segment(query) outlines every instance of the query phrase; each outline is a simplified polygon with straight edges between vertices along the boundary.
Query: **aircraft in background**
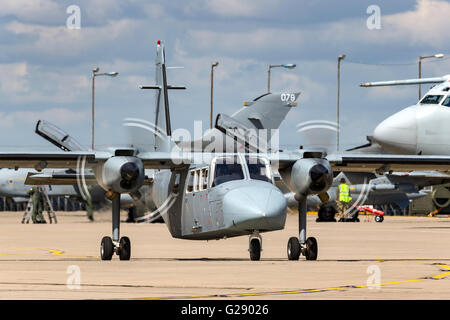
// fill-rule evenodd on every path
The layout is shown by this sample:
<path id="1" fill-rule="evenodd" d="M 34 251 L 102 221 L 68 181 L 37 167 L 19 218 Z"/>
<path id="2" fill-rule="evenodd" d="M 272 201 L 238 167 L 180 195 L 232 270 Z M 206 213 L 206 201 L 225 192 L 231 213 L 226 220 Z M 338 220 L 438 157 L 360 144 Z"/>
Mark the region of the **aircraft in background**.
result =
<path id="1" fill-rule="evenodd" d="M 383 121 L 376 127 L 373 133 L 373 139 L 383 148 L 389 152 L 396 154 L 439 155 L 450 155 L 450 142 L 448 138 L 450 135 L 450 98 L 450 75 L 446 75 L 441 77 L 414 79 L 390 81 L 372 82 L 361 84 L 362 87 L 370 87 L 425 84 L 436 83 L 420 100 L 417 104 L 406 108 L 394 114 Z"/>
<path id="2" fill-rule="evenodd" d="M 437 172 L 404 172 L 386 173 L 382 175 L 374 173 L 348 172 L 341 172 L 334 178 L 333 183 L 327 192 L 329 196 L 329 201 L 324 203 L 316 196 L 312 196 L 308 198 L 308 207 L 313 208 L 319 208 L 318 213 L 318 221 L 334 221 L 334 214 L 336 210 L 335 204 L 338 186 L 342 177 L 349 186 L 350 195 L 352 198 L 351 204 L 356 206 L 371 205 L 402 204 L 409 204 L 409 201 L 421 198 L 428 195 L 429 191 L 424 190 L 426 187 L 450 183 L 450 176 Z M 439 207 L 444 207 L 450 204 L 450 198 L 443 199 L 441 195 L 433 193 L 432 198 L 435 204 Z M 288 206 L 296 206 L 290 194 L 288 199 Z M 334 210 L 329 210 L 328 206 L 332 206 Z"/>

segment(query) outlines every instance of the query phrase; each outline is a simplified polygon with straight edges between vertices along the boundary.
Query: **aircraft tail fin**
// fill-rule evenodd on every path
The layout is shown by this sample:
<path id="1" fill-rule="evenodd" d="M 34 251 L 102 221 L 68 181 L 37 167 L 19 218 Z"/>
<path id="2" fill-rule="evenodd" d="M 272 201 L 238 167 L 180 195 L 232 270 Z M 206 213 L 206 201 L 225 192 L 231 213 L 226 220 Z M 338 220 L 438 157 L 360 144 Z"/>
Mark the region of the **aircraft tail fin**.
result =
<path id="1" fill-rule="evenodd" d="M 177 86 L 171 86 L 167 84 L 165 52 L 164 44 L 158 39 L 156 50 L 155 69 L 155 85 L 145 86 L 140 86 L 141 89 L 150 89 L 155 90 L 155 108 L 153 121 L 148 121 L 137 119 L 125 119 L 125 126 L 129 128 L 128 132 L 133 145 L 143 151 L 153 151 L 168 152 L 176 148 L 176 144 L 171 141 L 171 135 L 172 135 L 170 114 L 168 92 L 169 89 L 185 89 L 185 87 Z"/>
<path id="2" fill-rule="evenodd" d="M 296 107 L 298 104 L 297 100 L 301 92 L 297 92 L 295 93 L 267 93 L 256 98 L 252 101 L 244 102 L 245 107 L 234 113 L 231 117 L 243 124 L 248 128 L 255 129 L 264 129 L 268 131 L 267 142 L 271 139 L 270 131 L 273 130 L 278 129 L 286 117 L 291 108 Z"/>

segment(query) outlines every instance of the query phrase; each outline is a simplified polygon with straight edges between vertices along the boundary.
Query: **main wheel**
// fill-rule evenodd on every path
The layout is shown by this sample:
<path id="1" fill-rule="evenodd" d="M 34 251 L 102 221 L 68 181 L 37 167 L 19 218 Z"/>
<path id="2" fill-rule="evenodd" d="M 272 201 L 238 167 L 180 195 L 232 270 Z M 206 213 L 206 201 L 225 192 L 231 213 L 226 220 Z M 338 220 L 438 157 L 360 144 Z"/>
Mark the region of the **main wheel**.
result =
<path id="1" fill-rule="evenodd" d="M 114 252 L 114 248 L 112 240 L 110 237 L 103 237 L 102 241 L 101 242 L 101 259 L 104 260 L 111 260 Z"/>
<path id="2" fill-rule="evenodd" d="M 288 244 L 287 249 L 288 260 L 299 260 L 300 255 L 301 251 L 301 247 L 299 241 L 297 237 L 292 237 L 288 240 Z"/>
<path id="3" fill-rule="evenodd" d="M 258 261 L 260 260 L 261 250 L 261 245 L 259 240 L 257 239 L 252 239 L 250 242 L 249 246 L 250 258 L 253 261 Z"/>
<path id="4" fill-rule="evenodd" d="M 306 247 L 304 253 L 306 260 L 317 260 L 318 252 L 318 247 L 317 240 L 313 237 L 308 237 L 306 241 Z"/>
<path id="5" fill-rule="evenodd" d="M 119 242 L 119 256 L 120 260 L 130 260 L 131 254 L 131 243 L 129 238 L 127 237 L 122 237 Z"/>
<path id="6" fill-rule="evenodd" d="M 378 222 L 383 222 L 384 218 L 383 216 L 375 216 L 375 221 Z"/>

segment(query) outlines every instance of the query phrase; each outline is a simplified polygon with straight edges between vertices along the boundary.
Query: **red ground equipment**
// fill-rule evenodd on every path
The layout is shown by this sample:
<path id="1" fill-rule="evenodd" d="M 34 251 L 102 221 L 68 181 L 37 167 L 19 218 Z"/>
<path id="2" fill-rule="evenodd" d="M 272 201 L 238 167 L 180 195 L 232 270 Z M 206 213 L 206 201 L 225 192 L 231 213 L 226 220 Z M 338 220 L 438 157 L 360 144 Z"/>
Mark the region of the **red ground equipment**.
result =
<path id="1" fill-rule="evenodd" d="M 384 219 L 384 212 L 380 210 L 378 210 L 368 206 L 356 206 L 356 207 L 359 211 L 369 213 L 375 216 L 375 221 L 378 222 L 382 222 Z"/>

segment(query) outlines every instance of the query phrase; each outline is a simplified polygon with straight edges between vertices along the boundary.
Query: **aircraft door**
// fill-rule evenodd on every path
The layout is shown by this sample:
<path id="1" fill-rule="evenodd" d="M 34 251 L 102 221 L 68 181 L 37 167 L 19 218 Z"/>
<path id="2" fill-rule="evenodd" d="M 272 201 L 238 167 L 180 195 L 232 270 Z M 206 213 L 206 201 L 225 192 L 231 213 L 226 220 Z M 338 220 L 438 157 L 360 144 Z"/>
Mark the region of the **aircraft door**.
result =
<path id="1" fill-rule="evenodd" d="M 201 229 L 200 221 L 196 213 L 195 207 L 196 199 L 197 195 L 196 194 L 198 181 L 197 170 L 190 170 L 187 177 L 186 184 L 183 207 L 183 234 L 198 233 Z"/>
<path id="2" fill-rule="evenodd" d="M 195 203 L 194 205 L 196 218 L 197 216 L 202 227 L 203 232 L 211 230 L 212 224 L 212 219 L 211 214 L 209 209 L 208 196 L 208 188 L 209 168 L 205 167 L 197 170 L 197 176 L 198 178 L 196 188 L 197 186 Z"/>

